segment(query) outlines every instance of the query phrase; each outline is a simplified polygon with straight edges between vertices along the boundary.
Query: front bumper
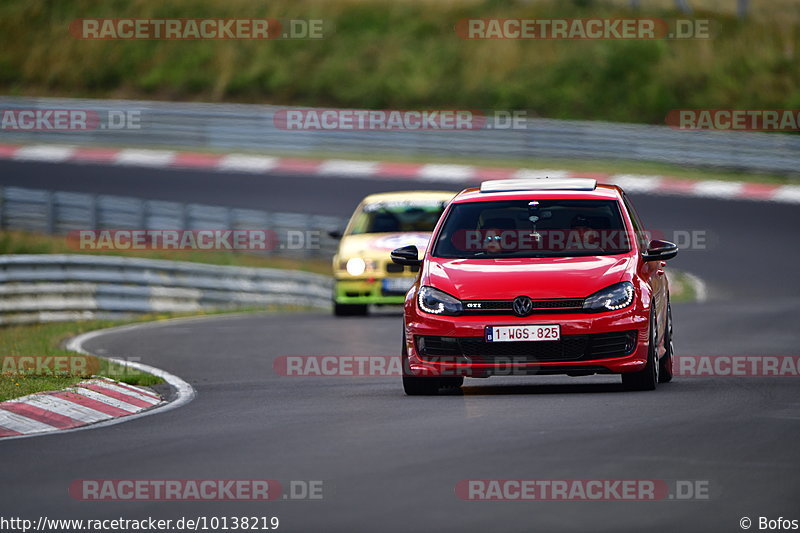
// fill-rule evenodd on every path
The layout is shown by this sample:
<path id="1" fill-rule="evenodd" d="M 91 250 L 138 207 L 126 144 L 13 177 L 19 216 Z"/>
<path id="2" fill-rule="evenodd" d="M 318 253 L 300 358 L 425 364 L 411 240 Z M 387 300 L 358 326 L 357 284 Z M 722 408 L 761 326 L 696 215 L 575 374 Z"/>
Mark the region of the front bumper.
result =
<path id="1" fill-rule="evenodd" d="M 390 305 L 399 305 L 404 303 L 405 299 L 405 293 L 396 292 L 388 293 L 383 290 L 383 277 L 373 277 L 366 279 L 337 279 L 335 282 L 333 299 L 336 303 L 343 304 L 367 304 Z"/>
<path id="2" fill-rule="evenodd" d="M 566 374 L 622 373 L 640 371 L 646 366 L 649 338 L 649 310 L 628 309 L 623 311 L 600 313 L 564 313 L 536 314 L 525 317 L 485 315 L 450 317 L 434 315 L 421 312 L 412 300 L 406 304 L 405 336 L 409 371 L 414 375 L 438 375 L 484 377 L 493 375 Z M 620 356 L 608 352 L 601 358 L 581 357 L 574 361 L 558 357 L 540 360 L 535 357 L 482 357 L 479 339 L 483 339 L 486 326 L 523 325 L 560 325 L 562 341 L 600 336 L 631 331 L 634 345 L 629 351 L 621 350 Z M 418 340 L 420 336 L 455 338 L 459 344 L 470 345 L 472 352 L 469 356 L 437 357 L 420 353 Z M 494 351 L 507 343 L 490 343 L 483 346 Z"/>

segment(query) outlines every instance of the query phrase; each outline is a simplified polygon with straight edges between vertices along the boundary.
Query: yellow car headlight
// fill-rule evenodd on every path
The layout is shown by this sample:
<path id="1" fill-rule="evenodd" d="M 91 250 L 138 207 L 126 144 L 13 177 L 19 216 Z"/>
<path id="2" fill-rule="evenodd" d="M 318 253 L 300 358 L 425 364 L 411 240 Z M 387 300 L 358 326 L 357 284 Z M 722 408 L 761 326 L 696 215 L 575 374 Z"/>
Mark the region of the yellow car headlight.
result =
<path id="1" fill-rule="evenodd" d="M 353 276 L 359 276 L 363 274 L 366 270 L 366 263 L 363 259 L 358 257 L 354 257 L 349 259 L 346 264 L 346 269 L 349 274 Z"/>
<path id="2" fill-rule="evenodd" d="M 373 274 L 378 271 L 379 266 L 377 261 L 368 259 L 366 260 L 360 257 L 355 257 L 345 260 L 343 259 L 338 261 L 338 266 L 340 270 L 345 270 L 350 275 L 355 277 L 367 274 Z"/>

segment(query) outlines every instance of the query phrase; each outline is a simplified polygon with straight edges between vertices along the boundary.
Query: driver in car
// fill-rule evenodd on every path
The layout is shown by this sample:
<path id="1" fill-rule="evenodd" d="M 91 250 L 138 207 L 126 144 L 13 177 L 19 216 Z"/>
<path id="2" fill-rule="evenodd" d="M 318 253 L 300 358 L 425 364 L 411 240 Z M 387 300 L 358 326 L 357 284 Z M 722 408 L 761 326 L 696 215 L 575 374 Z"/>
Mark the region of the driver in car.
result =
<path id="1" fill-rule="evenodd" d="M 593 228 L 588 218 L 582 215 L 576 215 L 572 220 L 570 225 L 571 227 L 567 240 L 567 248 L 585 250 L 597 250 L 600 245 L 600 235 L 598 230 Z"/>

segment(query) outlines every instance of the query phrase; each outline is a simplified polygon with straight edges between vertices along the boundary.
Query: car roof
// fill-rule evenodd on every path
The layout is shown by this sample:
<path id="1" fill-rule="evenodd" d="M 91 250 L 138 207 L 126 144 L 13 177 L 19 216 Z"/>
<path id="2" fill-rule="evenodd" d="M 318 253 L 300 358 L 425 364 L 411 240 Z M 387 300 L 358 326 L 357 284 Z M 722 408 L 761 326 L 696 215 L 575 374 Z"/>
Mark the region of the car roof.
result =
<path id="1" fill-rule="evenodd" d="M 565 189 L 543 190 L 516 190 L 489 192 L 481 192 L 480 188 L 476 187 L 464 189 L 453 199 L 453 203 L 460 203 L 505 200 L 548 199 L 585 199 L 618 200 L 621 196 L 622 191 L 617 185 L 599 184 L 592 190 L 571 190 Z"/>
<path id="2" fill-rule="evenodd" d="M 418 190 L 414 191 L 403 191 L 379 193 L 373 194 L 366 196 L 362 202 L 366 204 L 391 201 L 401 201 L 428 200 L 449 202 L 457 193 L 450 191 L 425 191 Z"/>

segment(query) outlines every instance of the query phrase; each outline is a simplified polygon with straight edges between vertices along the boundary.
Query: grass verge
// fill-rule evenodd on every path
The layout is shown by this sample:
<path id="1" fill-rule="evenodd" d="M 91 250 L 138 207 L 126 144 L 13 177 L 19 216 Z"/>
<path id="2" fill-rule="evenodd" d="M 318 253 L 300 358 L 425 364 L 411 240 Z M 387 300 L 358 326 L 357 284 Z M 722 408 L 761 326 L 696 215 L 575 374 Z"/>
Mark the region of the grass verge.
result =
<path id="1" fill-rule="evenodd" d="M 0 353 L 6 362 L 5 356 L 17 356 L 26 355 L 45 356 L 76 355 L 63 347 L 64 342 L 70 337 L 89 331 L 123 324 L 154 319 L 151 315 L 128 321 L 104 321 L 70 322 L 12 326 L 0 327 Z M 93 374 L 112 378 L 122 382 L 134 385 L 153 385 L 163 382 L 160 378 L 119 364 L 106 359 L 86 356 L 90 368 L 100 368 L 95 372 L 86 375 L 54 371 L 41 371 L 33 373 L 3 371 L 0 375 L 0 401 L 38 392 L 63 389 L 89 377 Z"/>
<path id="2" fill-rule="evenodd" d="M 662 124 L 668 111 L 679 108 L 795 109 L 800 106 L 800 69 L 796 68 L 800 37 L 800 5 L 784 0 L 753 1 L 753 15 L 740 19 L 730 10 L 718 11 L 706 0 L 689 17 L 675 9 L 675 1 L 640 2 L 638 11 L 626 0 L 546 0 L 530 2 L 503 0 L 419 2 L 334 0 L 273 0 L 267 4 L 245 0 L 176 0 L 168 2 L 74 0 L 70 2 L 6 0 L 0 4 L 0 90 L 5 94 L 262 103 L 382 109 L 445 107 L 528 110 L 533 116 Z M 325 38 L 300 40 L 83 40 L 70 34 L 70 23 L 80 18 L 143 19 L 207 18 L 263 18 L 322 19 Z M 709 19 L 711 38 L 663 40 L 552 40 L 462 39 L 453 31 L 458 20 L 495 17 L 518 19 L 619 18 Z M 736 4 L 731 0 L 712 4 Z"/>
<path id="3" fill-rule="evenodd" d="M 699 295 L 696 292 L 695 285 L 689 275 L 681 271 L 675 270 L 668 270 L 667 276 L 669 280 L 670 294 L 670 301 L 678 303 L 696 301 Z"/>
<path id="4" fill-rule="evenodd" d="M 73 248 L 69 245 L 65 236 L 51 236 L 18 231 L 0 231 L 0 254 L 67 254 L 108 255 L 191 262 L 230 266 L 271 268 L 297 270 L 330 275 L 331 270 L 330 261 L 316 258 L 296 258 L 280 256 L 267 256 L 241 252 L 226 251 L 178 250 L 82 250 Z"/>

